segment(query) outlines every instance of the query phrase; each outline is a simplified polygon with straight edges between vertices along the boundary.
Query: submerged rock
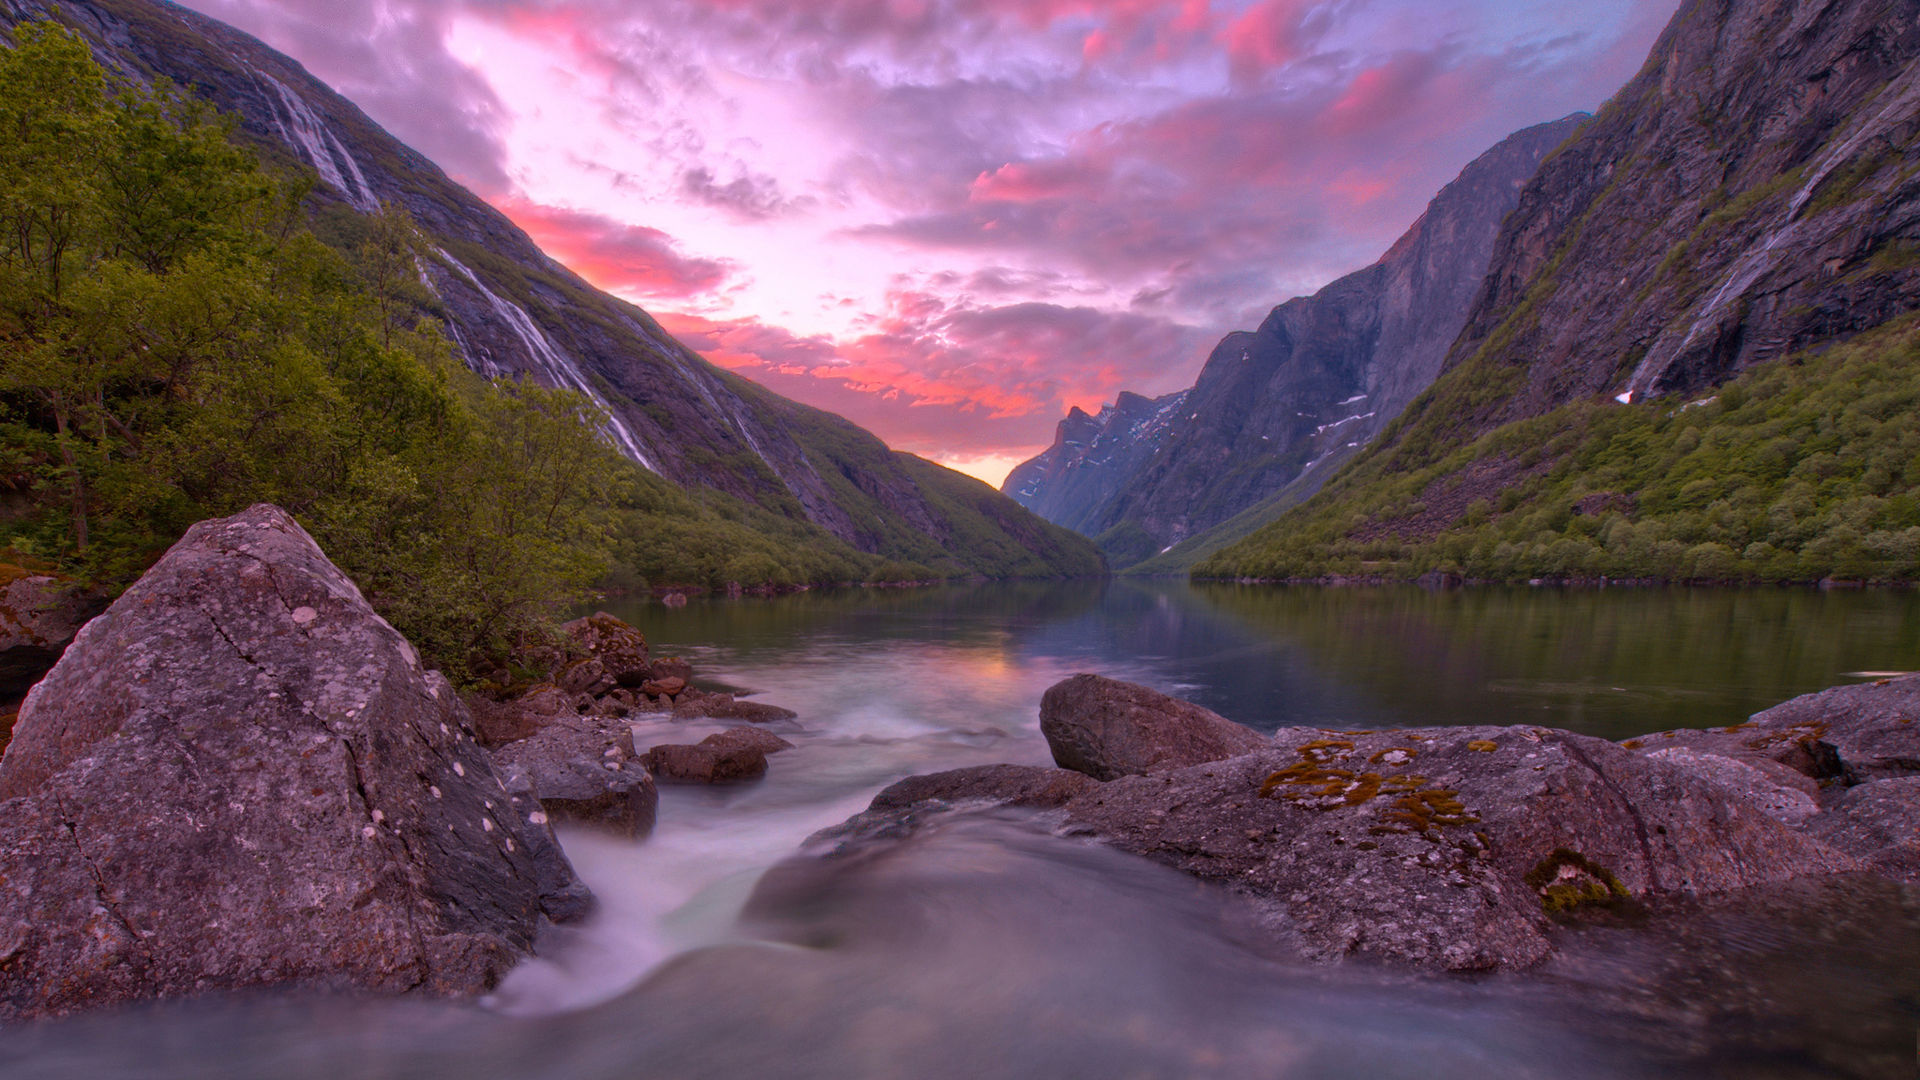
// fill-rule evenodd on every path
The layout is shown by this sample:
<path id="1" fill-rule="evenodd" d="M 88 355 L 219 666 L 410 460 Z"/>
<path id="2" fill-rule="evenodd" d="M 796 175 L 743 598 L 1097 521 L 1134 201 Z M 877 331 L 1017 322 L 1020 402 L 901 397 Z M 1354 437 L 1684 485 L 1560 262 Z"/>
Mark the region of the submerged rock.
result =
<path id="1" fill-rule="evenodd" d="M 700 744 L 724 751 L 736 749 L 752 749 L 768 755 L 795 748 L 794 744 L 770 732 L 755 728 L 730 728 L 703 739 Z"/>
<path id="2" fill-rule="evenodd" d="M 908 777 L 887 787 L 874 797 L 867 810 L 836 826 L 814 833 L 807 844 L 833 843 L 843 850 L 877 838 L 896 838 L 908 834 L 929 817 L 966 805 L 1009 806 L 1035 810 L 1058 810 L 1074 798 L 1099 787 L 1101 783 L 1081 773 L 1065 769 L 1002 764 L 971 767 Z"/>
<path id="3" fill-rule="evenodd" d="M 1201 707 L 1140 686 L 1090 674 L 1080 674 L 1047 689 L 1040 706 L 1040 726 L 1057 764 L 1100 780 L 1223 759 L 1268 746 L 1262 735 Z"/>
<path id="4" fill-rule="evenodd" d="M 739 721 L 756 724 L 774 723 L 797 718 L 797 713 L 781 707 L 757 702 L 737 700 L 734 695 L 686 688 L 674 699 L 673 718 L 677 720 L 708 719 Z"/>
<path id="5" fill-rule="evenodd" d="M 127 1000 L 288 983 L 388 992 L 471 994 L 488 990 L 530 947 L 543 917 L 579 913 L 585 894 L 544 826 L 517 811 L 451 687 L 378 615 L 289 515 L 266 505 L 196 526 L 102 616 L 85 626 L 58 666 L 29 694 L 0 770 L 0 1000 L 0 1017 L 16 1019 Z"/>

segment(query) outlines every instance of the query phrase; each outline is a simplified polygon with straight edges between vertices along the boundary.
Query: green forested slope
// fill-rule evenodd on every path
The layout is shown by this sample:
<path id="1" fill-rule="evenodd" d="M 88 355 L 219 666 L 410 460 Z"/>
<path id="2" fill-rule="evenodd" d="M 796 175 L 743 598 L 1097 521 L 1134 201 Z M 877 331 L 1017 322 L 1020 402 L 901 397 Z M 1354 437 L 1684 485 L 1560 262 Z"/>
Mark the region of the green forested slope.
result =
<path id="1" fill-rule="evenodd" d="M 1384 454 L 1364 460 L 1291 516 L 1198 564 L 1196 576 L 1286 579 L 1343 574 L 1409 579 L 1433 570 L 1492 580 L 1605 577 L 1727 581 L 1809 581 L 1830 578 L 1898 583 L 1920 579 L 1920 316 L 1907 316 L 1838 346 L 1761 364 L 1695 402 L 1660 400 L 1632 405 L 1586 399 L 1498 428 L 1421 466 L 1402 468 Z M 1469 378 L 1460 370 L 1442 382 Z"/>
<path id="2" fill-rule="evenodd" d="M 584 398 L 520 382 L 485 382 L 453 359 L 417 273 L 422 240 L 404 215 L 392 211 L 327 229 L 331 247 L 309 231 L 303 199 L 309 181 L 265 169 L 205 107 L 161 84 L 152 91 L 111 81 L 77 38 L 45 22 L 17 28 L 15 48 L 0 49 L 0 545 L 112 588 L 129 581 L 192 523 L 266 499 L 291 509 L 402 630 L 452 670 L 536 627 L 543 612 L 594 584 L 755 585 L 930 576 L 933 571 L 858 552 L 814 526 L 709 490 L 692 495 L 620 458 L 596 434 L 602 419 Z"/>

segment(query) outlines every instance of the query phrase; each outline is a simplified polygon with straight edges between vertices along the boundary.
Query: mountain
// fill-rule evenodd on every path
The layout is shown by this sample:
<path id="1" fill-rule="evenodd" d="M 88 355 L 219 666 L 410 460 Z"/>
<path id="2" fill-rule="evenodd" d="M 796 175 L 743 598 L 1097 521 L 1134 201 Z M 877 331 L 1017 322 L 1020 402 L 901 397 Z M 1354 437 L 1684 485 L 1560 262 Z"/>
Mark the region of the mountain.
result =
<path id="1" fill-rule="evenodd" d="M 1115 402 L 1092 416 L 1076 406 L 1057 426 L 1054 443 L 1047 450 L 1012 470 L 1001 488 L 1017 502 L 1055 523 L 1089 535 L 1101 530 L 1095 523 L 1103 509 L 1121 494 L 1121 487 L 1151 458 L 1181 418 L 1180 411 L 1189 394 L 1184 391 L 1151 399 L 1123 390 Z"/>
<path id="2" fill-rule="evenodd" d="M 1311 503 L 1200 566 L 1203 573 L 1281 577 L 1346 572 L 1407 576 L 1431 570 L 1491 576 L 1811 579 L 1832 574 L 1896 580 L 1920 572 L 1920 466 L 1912 433 L 1916 384 L 1914 315 L 1920 296 L 1920 7 L 1912 0 L 1686 0 L 1658 41 L 1645 67 L 1575 138 L 1544 162 L 1502 228 L 1485 282 L 1438 379 L 1370 449 Z"/>
<path id="3" fill-rule="evenodd" d="M 11 22 L 51 15 L 83 34 L 103 64 L 143 83 L 162 76 L 238 118 L 240 135 L 272 162 L 313 169 L 320 181 L 309 201 L 316 234 L 344 245 L 365 232 L 365 218 L 386 203 L 405 208 L 435 249 L 420 268 L 449 336 L 470 367 L 489 376 L 526 376 L 586 394 L 607 409 L 607 436 L 627 457 L 683 489 L 714 491 L 801 522 L 862 552 L 954 573 L 1005 575 L 1099 573 L 1099 555 L 1080 537 L 1043 523 L 976 481 L 886 447 L 878 438 L 837 416 L 792 402 L 702 360 L 639 308 L 599 291 L 540 251 L 510 220 L 449 178 L 291 60 L 223 23 L 159 0 L 0 0 Z"/>
<path id="4" fill-rule="evenodd" d="M 1504 220 L 1543 158 L 1572 133 L 1584 117 L 1571 117 L 1515 133 L 1471 163 L 1433 199 L 1420 219 L 1375 264 L 1275 308 L 1256 331 L 1230 333 L 1216 346 L 1176 416 L 1163 423 L 1129 425 L 1118 408 L 1103 428 L 1101 450 L 1075 452 L 1068 440 L 1088 427 L 1069 416 L 1052 448 L 1011 474 L 1003 490 L 1051 520 L 1097 537 L 1115 564 L 1133 563 L 1197 536 L 1286 491 L 1286 506 L 1313 492 L 1338 465 L 1367 443 L 1433 381 L 1470 310 Z M 1137 430 L 1139 446 L 1124 443 Z"/>

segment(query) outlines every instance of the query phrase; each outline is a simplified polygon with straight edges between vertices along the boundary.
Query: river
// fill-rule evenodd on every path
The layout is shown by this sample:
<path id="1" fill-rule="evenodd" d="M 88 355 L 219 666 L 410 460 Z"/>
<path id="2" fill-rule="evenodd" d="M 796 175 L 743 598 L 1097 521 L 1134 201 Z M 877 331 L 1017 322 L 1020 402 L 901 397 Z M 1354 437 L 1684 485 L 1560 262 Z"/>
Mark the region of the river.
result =
<path id="1" fill-rule="evenodd" d="M 1716 909 L 1670 931 L 1604 927 L 1572 936 L 1554 965 L 1529 975 L 1468 979 L 1311 967 L 1273 948 L 1231 897 L 1148 862 L 1052 835 L 1021 815 L 956 816 L 895 847 L 852 858 L 796 857 L 808 835 L 858 812 L 880 787 L 910 774 L 995 762 L 1049 764 L 1036 709 L 1045 687 L 1080 670 L 1146 683 L 1267 731 L 1285 724 L 1356 728 L 1462 723 L 1531 723 L 1619 738 L 1669 727 L 1722 725 L 1796 694 L 1920 664 L 1920 595 L 1780 590 L 1341 589 L 1212 587 L 1118 581 L 807 593 L 777 599 L 604 605 L 645 630 L 656 652 L 690 659 L 700 682 L 798 711 L 765 781 L 727 789 L 665 787 L 655 836 L 640 845 L 570 830 L 561 839 L 601 906 L 584 926 L 555 931 L 483 1007 L 273 996 L 153 1007 L 28 1028 L 0 1036 L 0 1074 L 9 1077 L 1095 1077 L 1318 1077 L 1911 1076 L 1920 1011 L 1920 893 L 1857 885 L 1781 907 Z M 720 724 L 640 723 L 637 744 L 694 741 Z"/>

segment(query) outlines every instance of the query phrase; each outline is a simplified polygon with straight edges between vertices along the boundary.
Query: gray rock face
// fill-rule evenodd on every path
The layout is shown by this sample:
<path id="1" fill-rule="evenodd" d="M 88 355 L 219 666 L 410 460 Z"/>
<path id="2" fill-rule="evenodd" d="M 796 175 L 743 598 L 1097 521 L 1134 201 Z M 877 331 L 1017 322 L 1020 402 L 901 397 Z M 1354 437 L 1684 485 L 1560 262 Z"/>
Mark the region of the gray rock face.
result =
<path id="1" fill-rule="evenodd" d="M 518 812 L 486 753 L 475 743 L 459 697 L 370 606 L 288 515 L 268 505 L 196 526 L 102 616 L 85 626 L 58 666 L 28 695 L 0 775 L 0 945 L 0 1017 L 20 1018 L 127 1000 L 284 983 L 450 994 L 483 992 L 530 947 L 543 914 L 578 912 L 583 892 L 546 829 Z"/>
<path id="2" fill-rule="evenodd" d="M 1088 424 L 1063 423 L 1053 448 L 1009 475 L 1004 491 L 1048 518 L 1095 536 L 1124 524 L 1139 535 L 1103 539 L 1109 558 L 1120 566 L 1139 561 L 1283 493 L 1286 506 L 1305 498 L 1433 382 L 1475 299 L 1505 218 L 1544 157 L 1577 129 L 1579 116 L 1517 132 L 1481 156 L 1433 199 L 1423 215 L 1377 263 L 1275 308 L 1256 331 L 1230 333 L 1214 349 L 1194 386 L 1164 423 L 1134 423 L 1102 414 L 1104 432 L 1087 432 Z M 1153 444 L 1143 454 L 1116 435 L 1124 429 Z M 1085 505 L 1096 492 L 1107 496 L 1096 508 Z"/>
<path id="3" fill-rule="evenodd" d="M 1167 437 L 1188 418 L 1182 410 L 1189 393 L 1185 391 L 1150 399 L 1123 390 L 1112 405 L 1091 416 L 1076 406 L 1057 426 L 1055 440 L 1049 448 L 1011 471 L 1001 489 L 1017 502 L 1050 521 L 1090 536 L 1105 529 L 1104 511 L 1136 473 L 1157 452 Z"/>
<path id="4" fill-rule="evenodd" d="M 1856 863 L 1679 768 L 1598 739 L 1548 729 L 1486 727 L 1359 734 L 1292 729 L 1275 736 L 1276 748 L 1223 762 L 1114 781 L 1067 804 L 1071 824 L 1107 842 L 1251 893 L 1273 907 L 1311 955 L 1356 955 L 1457 971 L 1530 966 L 1549 953 L 1550 915 L 1670 894 L 1705 894 L 1857 868 Z"/>
<path id="5" fill-rule="evenodd" d="M 1044 694 L 1040 708 L 1040 726 L 1058 765 L 1100 780 L 1218 760 L 1269 746 L 1264 736 L 1199 706 L 1163 695 L 1148 688 L 1084 673 L 1055 685 Z"/>
<path id="6" fill-rule="evenodd" d="M 494 761 L 506 772 L 523 776 L 544 813 L 556 819 L 591 825 L 636 839 L 650 834 L 657 816 L 658 794 L 654 779 L 635 757 L 630 726 L 619 719 L 572 715 L 557 717 L 528 736 L 493 750 Z"/>
<path id="7" fill-rule="evenodd" d="M 1832 800 L 1824 812 L 1807 823 L 1807 833 L 1836 849 L 1854 856 L 1873 872 L 1914 885 L 1920 885 L 1920 775 L 1874 782 L 1846 789 Z"/>
<path id="8" fill-rule="evenodd" d="M 1534 176 L 1501 231 L 1482 290 L 1445 366 L 1473 365 L 1476 379 L 1499 371 L 1514 389 L 1476 400 L 1477 415 L 1462 414 L 1459 395 L 1427 404 L 1447 410 L 1436 422 L 1459 437 L 1432 452 L 1442 455 L 1500 423 L 1543 413 L 1570 400 L 1603 396 L 1696 395 L 1753 365 L 1876 326 L 1920 307 L 1920 267 L 1907 255 L 1920 235 L 1920 193 L 1910 181 L 1916 155 L 1909 137 L 1920 102 L 1920 4 L 1912 0 L 1726 0 L 1682 3 L 1639 75 Z"/>
<path id="9" fill-rule="evenodd" d="M 0 586 L 0 703 L 19 698 L 53 666 L 81 626 L 105 607 L 104 598 L 64 580 L 44 575 L 30 575 L 12 578 Z"/>

